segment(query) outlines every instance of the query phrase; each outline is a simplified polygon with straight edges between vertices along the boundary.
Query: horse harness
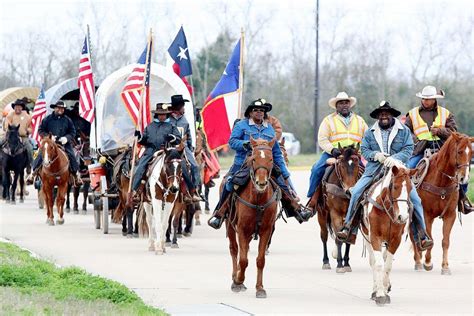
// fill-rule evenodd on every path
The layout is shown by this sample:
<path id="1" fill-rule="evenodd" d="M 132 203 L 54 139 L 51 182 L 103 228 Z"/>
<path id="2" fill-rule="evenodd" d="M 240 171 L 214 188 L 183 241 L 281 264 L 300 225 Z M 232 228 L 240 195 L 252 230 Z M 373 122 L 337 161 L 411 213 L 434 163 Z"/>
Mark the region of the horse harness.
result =
<path id="1" fill-rule="evenodd" d="M 56 178 L 55 179 L 55 184 L 57 184 L 58 180 L 59 180 L 61 175 L 65 173 L 68 170 L 69 166 L 69 158 L 59 144 L 57 144 L 58 150 L 59 148 L 59 153 L 62 153 L 66 158 L 67 164 L 57 172 L 51 172 L 47 169 L 59 158 L 59 154 L 51 161 L 50 161 L 48 165 L 45 165 L 43 160 L 42 169 L 43 171 L 47 176 Z"/>

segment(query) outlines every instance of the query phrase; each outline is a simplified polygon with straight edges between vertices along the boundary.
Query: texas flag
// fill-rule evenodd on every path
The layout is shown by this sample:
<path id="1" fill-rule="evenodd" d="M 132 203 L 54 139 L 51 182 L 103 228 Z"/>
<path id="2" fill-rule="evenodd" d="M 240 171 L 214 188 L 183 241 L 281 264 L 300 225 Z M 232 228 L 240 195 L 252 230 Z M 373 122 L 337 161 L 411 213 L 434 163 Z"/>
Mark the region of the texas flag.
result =
<path id="1" fill-rule="evenodd" d="M 182 79 L 189 91 L 192 96 L 192 86 L 188 82 L 185 77 L 191 75 L 192 75 L 192 67 L 186 38 L 183 27 L 181 27 L 176 36 L 174 40 L 170 46 L 168 50 L 169 57 L 168 61 L 168 65 L 172 67 L 174 72 Z"/>
<path id="2" fill-rule="evenodd" d="M 208 97 L 202 110 L 201 114 L 203 125 L 203 130 L 207 138 L 208 144 L 211 150 L 218 149 L 228 143 L 234 121 L 239 117 L 239 106 L 240 92 L 239 79 L 240 57 L 240 51 L 241 45 L 239 40 L 234 49 L 231 57 L 218 83 Z"/>

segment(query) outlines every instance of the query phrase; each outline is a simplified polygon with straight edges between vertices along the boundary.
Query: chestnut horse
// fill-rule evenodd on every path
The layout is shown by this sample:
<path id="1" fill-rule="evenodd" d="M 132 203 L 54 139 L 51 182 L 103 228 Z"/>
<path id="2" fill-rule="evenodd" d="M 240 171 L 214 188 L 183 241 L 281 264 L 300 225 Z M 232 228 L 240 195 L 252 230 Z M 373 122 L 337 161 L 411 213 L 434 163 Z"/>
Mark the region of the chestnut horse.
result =
<path id="1" fill-rule="evenodd" d="M 245 271 L 248 265 L 248 257 L 249 245 L 253 236 L 256 239 L 260 237 L 258 248 L 257 265 L 256 298 L 266 298 L 266 292 L 263 286 L 263 271 L 265 264 L 265 253 L 276 219 L 280 192 L 279 188 L 273 186 L 271 179 L 271 173 L 273 166 L 272 148 L 275 143 L 275 139 L 271 141 L 260 139 L 255 140 L 251 138 L 252 154 L 247 158 L 246 163 L 250 169 L 250 176 L 251 180 L 244 186 L 239 189 L 240 193 L 233 193 L 230 214 L 226 220 L 227 232 L 230 246 L 229 247 L 233 265 L 232 274 L 232 278 L 233 282 L 231 287 L 232 291 L 237 292 L 247 290 L 244 284 L 245 278 Z"/>
<path id="2" fill-rule="evenodd" d="M 439 152 L 435 154 L 431 157 L 426 175 L 421 183 L 417 184 L 417 190 L 422 201 L 424 212 L 424 216 L 426 224 L 427 233 L 432 239 L 432 226 L 436 217 L 443 219 L 443 237 L 442 244 L 443 254 L 441 274 L 446 275 L 451 274 L 448 262 L 448 250 L 450 242 L 450 233 L 456 218 L 456 208 L 458 204 L 459 194 L 459 184 L 464 184 L 469 182 L 470 161 L 472 156 L 471 142 L 473 142 L 474 138 L 460 133 L 452 133 L 446 142 L 441 148 Z M 415 270 L 421 270 L 422 266 L 421 261 L 422 255 L 415 245 L 414 250 Z M 425 270 L 430 271 L 433 267 L 431 260 L 431 247 L 426 252 L 423 266 Z M 415 243 L 412 236 L 411 235 L 412 242 Z"/>
<path id="3" fill-rule="evenodd" d="M 70 173 L 69 172 L 69 160 L 64 150 L 52 140 L 50 134 L 42 139 L 40 147 L 40 153 L 44 159 L 39 173 L 42 183 L 42 187 L 41 189 L 43 193 L 47 210 L 47 225 L 54 225 L 53 206 L 55 198 L 59 218 L 56 223 L 62 225 L 64 222 L 63 214 L 64 215 L 63 209 L 65 201 L 65 197 L 67 192 Z M 57 186 L 57 192 L 55 196 L 54 192 L 54 187 Z"/>
<path id="4" fill-rule="evenodd" d="M 165 248 L 166 236 L 170 215 L 180 191 L 180 183 L 182 176 L 181 164 L 183 157 L 184 142 L 181 142 L 180 146 L 165 148 L 163 156 L 157 159 L 161 159 L 154 166 L 146 187 L 150 191 L 151 199 L 151 203 L 143 199 L 143 204 L 146 215 L 146 222 L 148 226 L 149 250 L 154 251 L 157 255 L 161 255 L 166 252 Z"/>
<path id="5" fill-rule="evenodd" d="M 368 192 L 361 226 L 367 249 L 369 250 L 369 260 L 373 273 L 373 286 L 372 299 L 375 300 L 377 305 L 382 305 L 390 303 L 390 298 L 387 293 L 391 290 L 390 275 L 394 255 L 400 244 L 405 227 L 410 216 L 411 203 L 409 197 L 412 187 L 412 183 L 410 177 L 416 172 L 401 166 L 394 166 L 386 171 L 384 177 L 371 186 Z M 383 254 L 382 252 L 382 246 L 387 246 Z"/>
<path id="6" fill-rule="evenodd" d="M 333 165 L 333 170 L 328 177 L 322 184 L 315 193 L 313 199 L 317 198 L 316 209 L 317 207 L 318 220 L 320 227 L 320 235 L 323 245 L 323 270 L 331 269 L 327 249 L 328 232 L 330 231 L 332 235 L 343 227 L 346 214 L 349 206 L 350 196 L 347 191 L 355 185 L 361 174 L 363 168 L 360 165 L 359 145 L 356 146 L 352 145 L 344 148 L 338 146 L 342 153 L 337 159 L 331 158 Z M 345 254 L 342 258 L 342 242 L 336 239 L 335 242 L 337 249 L 337 256 L 333 255 L 337 262 L 337 273 L 352 272 L 349 262 L 350 243 L 345 243 Z"/>

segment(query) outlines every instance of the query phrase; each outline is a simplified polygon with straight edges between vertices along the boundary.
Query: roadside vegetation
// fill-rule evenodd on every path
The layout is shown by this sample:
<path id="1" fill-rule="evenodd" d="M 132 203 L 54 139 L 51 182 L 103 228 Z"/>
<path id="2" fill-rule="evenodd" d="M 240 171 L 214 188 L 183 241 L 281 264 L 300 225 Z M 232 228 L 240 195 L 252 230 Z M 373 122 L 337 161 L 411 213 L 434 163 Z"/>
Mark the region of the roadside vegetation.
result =
<path id="1" fill-rule="evenodd" d="M 0 315 L 7 315 L 138 315 L 166 315 L 163 311 L 146 305 L 139 296 L 120 283 L 97 276 L 92 275 L 77 267 L 59 268 L 47 261 L 32 257 L 29 252 L 9 243 L 0 242 Z"/>

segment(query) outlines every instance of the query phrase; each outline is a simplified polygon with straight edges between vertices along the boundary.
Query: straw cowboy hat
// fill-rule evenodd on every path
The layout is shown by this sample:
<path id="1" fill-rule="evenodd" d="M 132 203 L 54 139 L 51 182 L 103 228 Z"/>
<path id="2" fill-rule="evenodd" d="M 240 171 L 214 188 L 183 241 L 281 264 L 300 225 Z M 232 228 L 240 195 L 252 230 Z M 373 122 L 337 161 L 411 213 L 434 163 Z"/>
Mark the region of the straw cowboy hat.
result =
<path id="1" fill-rule="evenodd" d="M 421 92 L 416 93 L 416 96 L 423 99 L 433 99 L 444 98 L 444 92 L 443 90 L 439 90 L 439 94 L 438 91 L 434 86 L 428 85 L 429 86 L 425 86 Z"/>
<path id="2" fill-rule="evenodd" d="M 350 101 L 350 108 L 354 107 L 357 102 L 357 99 L 354 97 L 349 97 L 347 93 L 345 92 L 339 92 L 336 96 L 336 97 L 330 99 L 328 103 L 331 108 L 336 109 L 336 104 L 337 102 L 342 100 L 346 100 Z"/>

